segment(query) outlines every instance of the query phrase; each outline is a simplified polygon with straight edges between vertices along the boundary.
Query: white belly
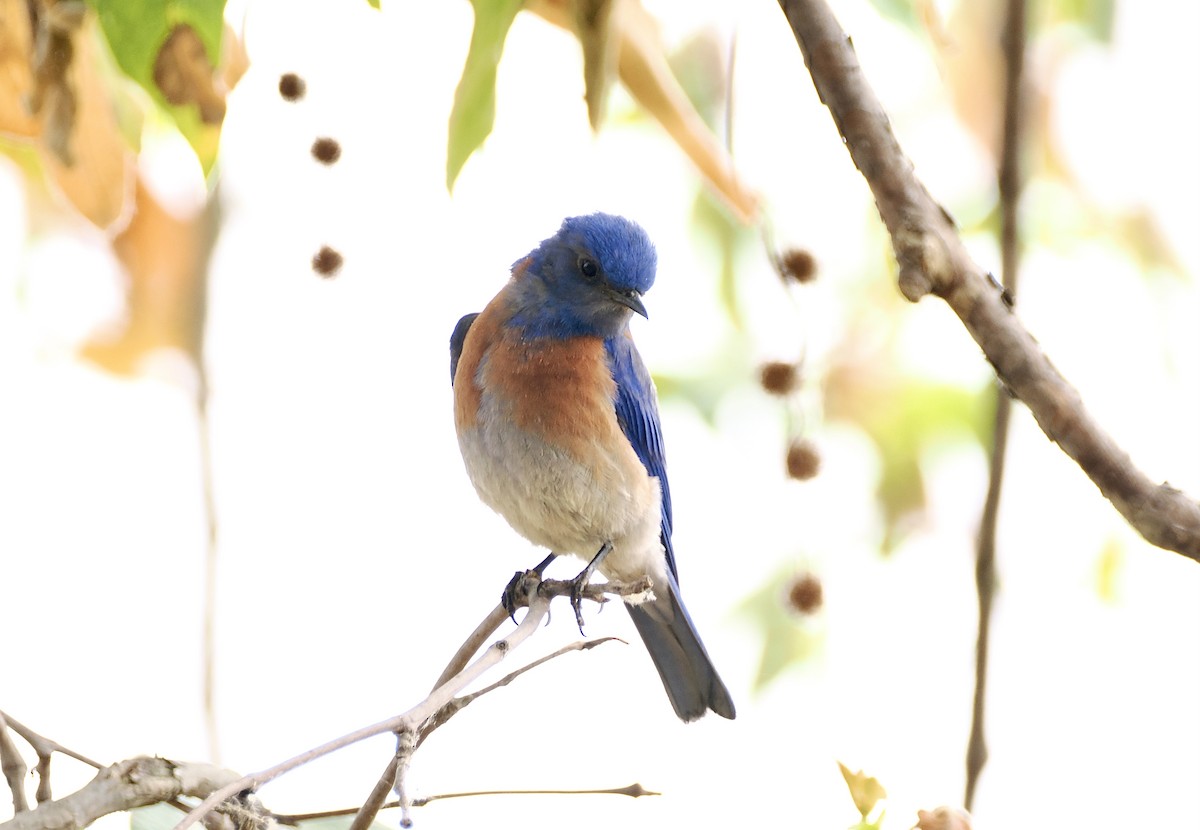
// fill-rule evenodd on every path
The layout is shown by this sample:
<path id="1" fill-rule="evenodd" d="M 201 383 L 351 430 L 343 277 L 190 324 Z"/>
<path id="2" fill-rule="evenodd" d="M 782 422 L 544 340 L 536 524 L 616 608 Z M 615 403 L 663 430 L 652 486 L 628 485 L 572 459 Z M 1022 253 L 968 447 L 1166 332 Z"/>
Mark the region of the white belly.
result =
<path id="1" fill-rule="evenodd" d="M 527 539 L 558 554 L 574 554 L 589 561 L 606 541 L 614 547 L 598 570 L 610 579 L 632 580 L 648 574 L 657 584 L 665 584 L 665 559 L 660 539 L 661 495 L 658 479 L 648 476 L 630 447 L 623 447 L 637 464 L 631 466 L 627 457 L 615 457 L 598 446 L 593 448 L 594 463 L 586 464 L 501 417 L 481 417 L 474 427 L 459 432 L 459 443 L 468 473 L 481 499 Z"/>

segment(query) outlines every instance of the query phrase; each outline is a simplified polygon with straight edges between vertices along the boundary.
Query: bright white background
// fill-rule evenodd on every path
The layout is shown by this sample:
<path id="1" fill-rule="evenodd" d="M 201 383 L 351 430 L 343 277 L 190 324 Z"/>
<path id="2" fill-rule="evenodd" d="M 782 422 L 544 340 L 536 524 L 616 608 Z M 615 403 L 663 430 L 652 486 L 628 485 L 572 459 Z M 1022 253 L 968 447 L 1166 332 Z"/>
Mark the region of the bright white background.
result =
<path id="1" fill-rule="evenodd" d="M 689 229 L 694 173 L 655 126 L 617 126 L 594 137 L 587 128 L 577 43 L 535 17 L 519 15 L 500 66 L 497 129 L 448 197 L 443 184 L 446 120 L 471 29 L 468 3 L 295 3 L 260 0 L 243 9 L 252 67 L 231 97 L 221 155 L 224 228 L 213 260 L 207 349 L 220 543 L 217 656 L 221 762 L 250 772 L 416 702 L 513 572 L 542 557 L 477 501 L 462 470 L 451 425 L 446 338 L 461 313 L 479 309 L 504 281 L 508 266 L 573 214 L 603 209 L 639 219 L 659 245 L 660 277 L 634 333 L 655 372 L 702 373 L 730 340 L 706 244 Z M 420 827 L 666 826 L 845 827 L 855 818 L 834 760 L 868 771 L 888 787 L 890 827 L 911 827 L 917 809 L 961 801 L 975 629 L 972 548 L 986 465 L 979 448 L 955 443 L 925 459 L 930 518 L 887 560 L 877 554 L 881 526 L 872 496 L 880 463 L 866 437 L 843 425 L 809 424 L 824 456 L 823 475 L 799 485 L 781 471 L 785 428 L 778 404 L 755 388 L 756 362 L 807 352 L 817 366 L 840 335 L 850 277 L 879 266 L 878 238 L 865 236 L 868 196 L 817 99 L 777 5 L 761 0 L 731 10 L 722 4 L 652 3 L 673 43 L 701 24 L 739 32 L 736 143 L 738 167 L 767 196 L 778 236 L 811 249 L 822 264 L 821 282 L 788 298 L 759 250 L 739 268 L 751 345 L 743 385 L 726 396 L 711 427 L 683 401 L 663 405 L 684 596 L 739 706 L 738 720 L 678 724 L 639 645 L 568 656 L 473 705 L 419 751 L 409 781 L 415 795 L 474 789 L 642 785 L 665 793 L 657 799 L 513 797 L 442 802 L 416 812 Z M 74 347 L 120 312 L 122 282 L 99 237 L 75 226 L 27 242 L 20 173 L 0 161 L 0 593 L 0 706 L 37 730 L 103 761 L 144 753 L 203 759 L 200 653 L 203 522 L 196 426 L 187 382 L 164 361 L 138 380 L 112 378 L 73 357 Z M 977 795 L 977 827 L 1159 827 L 1194 821 L 1200 794 L 1200 575 L 1195 564 L 1143 544 L 1018 405 L 1003 507 L 988 728 L 992 754 Z M 1200 495 L 1199 208 L 1200 102 L 1176 86 L 1197 79 L 1196 7 L 1164 1 L 1120 4 L 1114 52 L 1085 54 L 1063 82 L 1059 140 L 1102 206 L 1146 205 L 1191 276 L 1150 282 L 1100 241 L 1029 251 L 1019 313 L 1099 418 L 1149 474 Z M 992 187 L 987 158 L 952 119 L 930 57 L 860 3 L 836 6 L 922 177 L 949 204 Z M 779 569 L 814 567 L 825 581 L 825 611 L 803 624 L 824 638 L 818 654 L 759 694 L 751 690 L 762 638 L 737 607 Z M 352 805 L 366 796 L 392 749 L 383 737 L 279 780 L 260 793 L 272 809 L 294 812 Z M 905 311 L 904 362 L 915 372 L 978 387 L 988 368 L 947 309 L 929 299 Z M 150 137 L 143 157 L 161 191 L 185 204 L 201 186 L 177 142 Z M 1095 590 L 1098 551 L 1113 539 L 1124 551 L 1114 600 Z M 567 611 L 515 659 L 529 659 L 575 637 Z M 347 257 L 340 276 L 323 282 L 308 267 L 313 250 L 328 242 Z M 589 613 L 589 634 L 636 638 L 623 612 Z M 335 135 L 344 153 L 332 169 L 313 164 L 307 150 L 316 135 Z M 276 92 L 282 71 L 305 76 L 308 97 L 289 105 Z M 74 772 L 62 761 L 57 793 L 67 793 Z M 978 256 L 999 268 L 986 241 Z"/>

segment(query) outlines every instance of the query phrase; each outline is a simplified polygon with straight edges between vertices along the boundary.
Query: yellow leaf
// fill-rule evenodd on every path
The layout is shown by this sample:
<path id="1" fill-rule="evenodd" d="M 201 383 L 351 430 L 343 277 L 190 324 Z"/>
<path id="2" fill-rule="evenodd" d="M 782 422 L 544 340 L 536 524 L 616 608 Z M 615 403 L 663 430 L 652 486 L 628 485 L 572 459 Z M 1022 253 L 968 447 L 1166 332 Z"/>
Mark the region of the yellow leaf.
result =
<path id="1" fill-rule="evenodd" d="M 852 772 L 842 762 L 837 763 L 846 782 L 852 798 L 861 815 L 865 819 L 874 808 L 880 799 L 886 798 L 886 791 L 877 779 L 865 775 L 862 771 Z"/>

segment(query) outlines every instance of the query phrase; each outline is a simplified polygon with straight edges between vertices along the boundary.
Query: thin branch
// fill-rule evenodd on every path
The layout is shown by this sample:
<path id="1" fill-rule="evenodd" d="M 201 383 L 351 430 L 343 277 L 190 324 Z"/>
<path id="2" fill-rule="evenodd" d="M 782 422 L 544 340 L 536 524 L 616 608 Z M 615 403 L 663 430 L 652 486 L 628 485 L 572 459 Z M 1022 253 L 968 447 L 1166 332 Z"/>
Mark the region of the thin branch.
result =
<path id="1" fill-rule="evenodd" d="M 1005 390 L 997 390 L 993 430 L 993 445 L 990 459 L 988 488 L 982 512 L 977 546 L 975 578 L 979 611 L 972 718 L 967 750 L 964 807 L 971 811 L 979 778 L 988 756 L 985 729 L 985 714 L 992 610 L 995 587 L 995 564 L 996 536 L 1012 403 Z M 1024 112 L 1023 82 L 1026 47 L 1026 0 L 1008 0 L 1002 39 L 1005 70 L 1003 125 L 998 180 L 1001 215 L 1000 237 L 1003 288 L 1010 300 L 1015 301 L 1019 272 L 1019 238 L 1018 211 L 1022 182 L 1020 159 L 1022 147 Z"/>
<path id="2" fill-rule="evenodd" d="M 209 409 L 210 388 L 207 362 L 204 358 L 204 342 L 208 304 L 208 282 L 206 276 L 215 248 L 221 225 L 221 199 L 218 185 L 208 200 L 203 212 L 192 221 L 201 238 L 190 283 L 195 292 L 192 305 L 195 310 L 188 346 L 188 352 L 198 380 L 194 403 L 195 407 L 205 528 L 203 627 L 201 648 L 202 670 L 202 704 L 205 730 L 210 761 L 220 763 L 220 747 L 216 703 L 216 628 L 218 576 L 218 523 L 213 462 L 212 427 Z"/>
<path id="3" fill-rule="evenodd" d="M 509 616 L 509 611 L 504 608 L 503 604 L 498 604 L 476 628 L 458 649 L 433 686 L 436 689 L 464 668 L 486 640 L 492 636 Z M 556 554 L 551 553 L 531 569 L 524 572 L 523 576 L 535 575 L 539 578 L 556 558 Z M 523 574 L 519 573 L 514 576 L 514 581 Z"/>
<path id="4" fill-rule="evenodd" d="M 104 765 L 35 732 L 18 721 L 8 714 L 0 711 L 0 716 L 8 726 L 30 744 L 39 758 L 44 757 L 56 752 L 66 755 L 97 769 L 103 769 Z"/>
<path id="5" fill-rule="evenodd" d="M 463 670 L 480 647 L 495 633 L 508 617 L 508 612 L 499 603 L 484 619 L 458 649 L 433 686 L 433 690 L 446 683 L 449 679 Z"/>
<path id="6" fill-rule="evenodd" d="M 412 805 L 416 807 L 424 806 L 435 801 L 457 798 L 504 795 L 617 795 L 635 798 L 646 796 L 658 796 L 662 793 L 648 790 L 637 782 L 626 787 L 598 789 L 541 789 L 470 791 L 429 795 L 413 800 Z M 272 814 L 277 823 L 292 826 L 311 820 L 355 815 L 358 809 L 352 807 L 301 814 Z M 400 806 L 399 801 L 391 801 L 381 805 L 381 809 L 394 809 Z"/>
<path id="7" fill-rule="evenodd" d="M 35 794 L 36 799 L 39 804 L 53 799 L 51 782 L 50 767 L 52 755 L 45 755 L 39 757 L 35 770 L 38 777 L 38 785 Z"/>
<path id="8" fill-rule="evenodd" d="M 12 794 L 13 810 L 14 814 L 19 814 L 29 809 L 25 791 L 25 776 L 28 772 L 28 768 L 23 758 L 13 742 L 8 730 L 4 715 L 0 712 L 0 766 Z"/>
<path id="9" fill-rule="evenodd" d="M 402 731 L 397 736 L 397 749 L 395 755 L 397 763 L 395 780 L 393 786 L 401 813 L 399 824 L 401 828 L 409 828 L 413 825 L 411 814 L 412 800 L 407 791 L 406 779 L 413 755 L 416 749 L 416 741 L 413 731 Z"/>
<path id="10" fill-rule="evenodd" d="M 330 817 L 338 815 L 353 815 L 354 817 L 349 830 L 366 830 L 375 819 L 380 810 L 384 809 L 386 800 L 396 782 L 401 760 L 401 754 L 399 746 L 385 770 L 376 783 L 371 793 L 361 807 L 342 811 L 337 811 L 285 822 L 291 824 L 313 817 Z M 282 817 L 276 816 L 277 820 L 284 821 Z M 399 806 L 398 800 L 393 806 Z"/>
<path id="11" fill-rule="evenodd" d="M 980 346 L 1005 386 L 1026 404 L 1044 433 L 1078 464 L 1129 523 L 1149 542 L 1200 561 L 1200 504 L 1166 483 L 1157 484 L 1135 468 L 1130 458 L 1087 413 L 1077 391 L 1066 382 L 989 281 L 985 270 L 971 260 L 949 216 L 916 178 L 911 161 L 904 154 L 892 132 L 887 116 L 865 79 L 851 43 L 823 0 L 779 0 L 796 38 L 820 98 L 829 110 L 852 158 L 869 185 L 893 245 L 901 292 L 913 303 L 931 292 L 948 303 Z"/>
<path id="12" fill-rule="evenodd" d="M 437 800 L 481 796 L 512 795 L 620 795 L 635 798 L 646 796 L 658 796 L 662 793 L 648 790 L 637 782 L 622 788 L 572 790 L 546 789 L 479 791 L 439 794 L 429 796 L 413 801 L 414 806 L 423 806 Z"/>
<path id="13" fill-rule="evenodd" d="M 573 642 L 514 671 L 492 684 L 473 693 L 454 698 L 443 707 L 422 727 L 418 740 L 418 748 L 430 734 L 479 697 L 508 685 L 519 676 L 551 660 L 571 652 L 588 650 L 604 643 L 612 641 L 628 644 L 620 638 L 611 636 L 589 640 Z"/>

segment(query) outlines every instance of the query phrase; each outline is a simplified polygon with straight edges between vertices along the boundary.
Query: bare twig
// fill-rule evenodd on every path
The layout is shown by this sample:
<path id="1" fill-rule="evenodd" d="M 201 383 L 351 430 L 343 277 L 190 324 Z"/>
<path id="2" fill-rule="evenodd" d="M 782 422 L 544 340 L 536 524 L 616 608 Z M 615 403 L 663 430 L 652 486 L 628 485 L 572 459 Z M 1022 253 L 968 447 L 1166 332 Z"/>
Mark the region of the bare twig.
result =
<path id="1" fill-rule="evenodd" d="M 236 773 L 206 764 L 179 764 L 160 758 L 139 757 L 121 762 L 100 770 L 95 778 L 83 788 L 59 800 L 46 802 L 33 809 L 18 814 L 8 822 L 0 823 L 0 830 L 75 830 L 89 825 L 104 815 L 173 799 L 183 795 L 202 797 L 236 777 Z"/>
<path id="2" fill-rule="evenodd" d="M 30 744 L 39 758 L 48 756 L 52 753 L 57 752 L 68 756 L 97 769 L 103 769 L 104 765 L 41 735 L 35 732 L 18 721 L 8 714 L 0 711 L 0 716 L 8 726 Z"/>
<path id="3" fill-rule="evenodd" d="M 463 670 L 470 660 L 483 644 L 495 633 L 508 617 L 508 613 L 501 604 L 497 604 L 460 647 L 437 680 L 433 687 L 435 689 L 441 686 L 456 674 Z"/>
<path id="4" fill-rule="evenodd" d="M 210 762 L 220 763 L 220 746 L 216 707 L 216 629 L 218 574 L 218 530 L 212 448 L 212 427 L 209 409 L 209 395 L 210 391 L 207 362 L 204 358 L 204 340 L 206 328 L 208 282 L 205 278 L 219 234 L 222 202 L 218 189 L 210 195 L 203 213 L 193 220 L 201 240 L 194 264 L 193 278 L 189 282 L 194 287 L 193 306 L 195 310 L 188 345 L 188 353 L 196 372 L 197 382 L 195 405 L 205 527 L 204 602 L 201 652 L 202 666 L 202 707 Z"/>
<path id="5" fill-rule="evenodd" d="M 39 804 L 53 799 L 52 792 L 50 769 L 52 755 L 39 756 L 35 771 L 38 777 L 38 784 L 35 795 L 36 799 Z"/>
<path id="6" fill-rule="evenodd" d="M 4 715 L 0 711 L 0 765 L 9 787 L 12 795 L 13 809 L 14 814 L 19 814 L 29 809 L 25 793 L 25 776 L 28 772 L 28 768 L 23 758 L 11 738 Z"/>
<path id="7" fill-rule="evenodd" d="M 987 278 L 985 270 L 971 260 L 949 216 L 921 184 L 893 134 L 886 114 L 866 81 L 850 41 L 823 0 L 780 0 L 820 97 L 829 110 L 853 160 L 870 186 L 898 263 L 900 291 L 913 302 L 930 293 L 942 298 L 957 314 L 1009 390 L 1026 404 L 1045 434 L 1079 465 L 1128 522 L 1149 542 L 1200 561 L 1200 504 L 1166 483 L 1157 484 L 1133 466 L 1131 459 L 1086 411 L 1077 391 L 1062 377 Z"/>
<path id="8" fill-rule="evenodd" d="M 617 795 L 635 798 L 646 796 L 658 796 L 662 793 L 648 790 L 638 783 L 634 783 L 625 787 L 600 789 L 539 789 L 476 791 L 436 794 L 413 799 L 412 806 L 419 807 L 440 800 L 469 797 L 505 795 Z M 310 820 L 355 815 L 358 808 L 347 808 L 300 814 L 273 814 L 273 818 L 279 823 L 291 826 Z M 391 801 L 381 805 L 381 809 L 393 809 L 400 806 L 399 801 Z"/>
<path id="9" fill-rule="evenodd" d="M 352 808 L 344 812 L 325 813 L 318 817 L 327 817 L 335 815 L 353 815 L 354 817 L 349 830 L 366 830 L 375 819 L 380 810 L 384 809 L 386 800 L 396 782 L 399 769 L 402 760 L 399 746 L 385 770 L 376 783 L 371 793 L 361 807 L 356 809 Z M 285 822 L 296 823 L 300 820 Z M 393 806 L 399 806 L 398 800 Z M 277 820 L 284 821 L 278 815 Z"/>
<path id="10" fill-rule="evenodd" d="M 176 825 L 174 830 L 184 830 L 207 815 L 230 796 L 243 791 L 251 791 L 293 769 L 373 736 L 390 732 L 415 734 L 419 727 L 465 688 L 504 659 L 539 628 L 549 611 L 550 600 L 556 596 L 569 595 L 574 587 L 571 581 L 551 580 L 540 582 L 534 574 L 520 594 L 526 597 L 528 611 L 512 634 L 491 644 L 481 656 L 436 689 L 423 701 L 402 714 L 343 735 L 261 771 L 247 775 L 214 791 Z M 628 596 L 649 591 L 649 580 L 643 580 L 633 584 L 606 583 L 586 586 L 583 597 L 603 602 L 606 594 Z M 401 758 L 397 778 L 403 766 Z"/>
<path id="11" fill-rule="evenodd" d="M 566 790 L 547 789 L 480 791 L 475 791 L 455 793 L 437 794 L 414 800 L 414 806 L 423 806 L 434 801 L 454 798 L 503 795 L 620 795 L 635 798 L 646 796 L 658 796 L 662 793 L 648 790 L 638 783 L 634 783 L 625 787 L 604 789 Z"/>
<path id="12" fill-rule="evenodd" d="M 1004 390 L 997 390 L 987 493 L 982 511 L 976 555 L 976 583 L 979 611 L 972 718 L 966 761 L 965 808 L 971 810 L 979 778 L 988 756 L 985 732 L 985 715 L 991 618 L 995 584 L 996 532 L 1006 455 L 1011 399 Z M 1020 159 L 1022 146 L 1024 111 L 1023 81 L 1026 40 L 1026 0 L 1008 0 L 1003 36 L 1003 51 L 1005 67 L 1003 129 L 998 177 L 1001 217 L 1000 235 L 1003 288 L 1010 300 L 1015 301 L 1019 272 L 1019 238 L 1018 211 L 1022 181 Z"/>
<path id="13" fill-rule="evenodd" d="M 407 730 L 400 732 L 397 736 L 397 749 L 395 755 L 397 762 L 395 781 L 393 785 L 393 790 L 396 794 L 401 816 L 399 823 L 402 828 L 409 828 L 413 824 L 411 814 L 412 800 L 407 791 L 406 778 L 416 746 L 414 731 Z"/>
<path id="14" fill-rule="evenodd" d="M 591 640 L 573 642 L 514 671 L 492 684 L 473 693 L 454 698 L 443 707 L 422 727 L 417 746 L 420 746 L 430 734 L 479 697 L 507 685 L 521 675 L 551 660 L 571 652 L 588 650 L 604 643 L 612 641 L 625 643 L 625 641 L 615 637 L 605 637 Z"/>

